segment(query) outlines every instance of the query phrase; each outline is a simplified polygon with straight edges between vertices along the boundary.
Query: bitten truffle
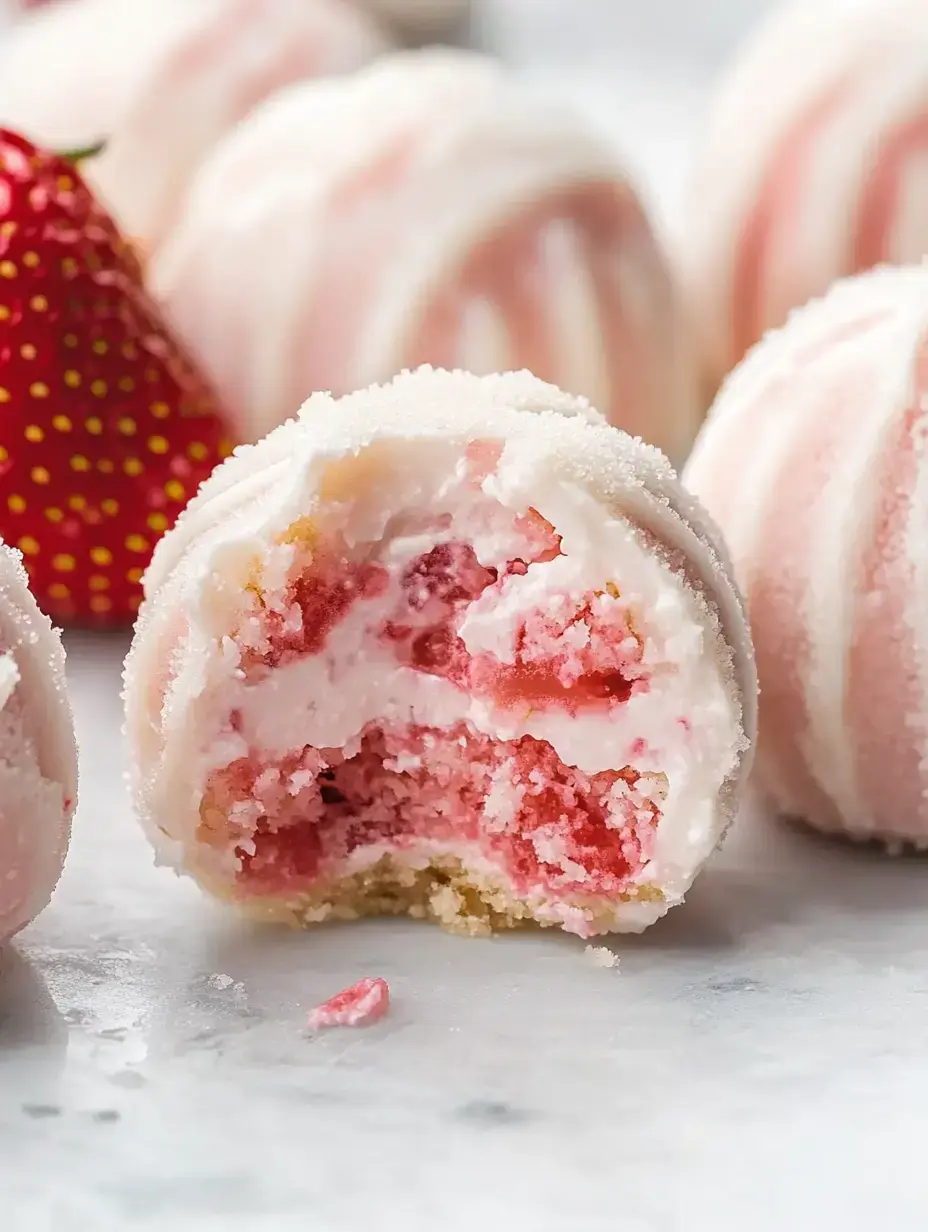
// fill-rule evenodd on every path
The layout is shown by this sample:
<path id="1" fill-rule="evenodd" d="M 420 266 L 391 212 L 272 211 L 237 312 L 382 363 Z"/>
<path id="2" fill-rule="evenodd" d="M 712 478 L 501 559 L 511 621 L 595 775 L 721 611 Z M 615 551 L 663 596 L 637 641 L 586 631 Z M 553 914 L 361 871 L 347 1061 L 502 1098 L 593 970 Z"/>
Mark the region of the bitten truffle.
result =
<path id="1" fill-rule="evenodd" d="M 640 931 L 678 903 L 732 820 L 754 730 L 755 683 L 752 653 L 742 608 L 713 529 L 659 452 L 609 426 L 594 410 L 525 374 L 484 378 L 425 369 L 339 401 L 317 394 L 293 420 L 220 466 L 156 550 L 126 674 L 126 706 L 137 809 L 161 860 L 259 917 L 302 923 L 388 912 L 430 917 L 467 932 L 534 921 L 588 937 L 615 930 Z"/>

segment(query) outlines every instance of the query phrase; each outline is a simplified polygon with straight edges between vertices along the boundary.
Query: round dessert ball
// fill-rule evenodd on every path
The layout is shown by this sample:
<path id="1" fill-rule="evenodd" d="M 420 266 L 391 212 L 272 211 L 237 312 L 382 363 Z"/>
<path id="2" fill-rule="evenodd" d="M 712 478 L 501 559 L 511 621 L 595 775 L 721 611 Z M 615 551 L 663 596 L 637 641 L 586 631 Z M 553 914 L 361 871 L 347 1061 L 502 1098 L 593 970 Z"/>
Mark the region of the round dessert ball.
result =
<path id="1" fill-rule="evenodd" d="M 679 902 L 733 820 L 748 767 L 755 722 L 756 678 L 745 614 L 715 530 L 659 452 L 611 427 L 587 405 L 523 373 L 484 377 L 423 369 L 339 400 L 317 393 L 299 415 L 218 467 L 156 550 L 125 676 L 126 717 L 137 811 L 160 858 L 251 915 L 306 925 L 367 914 L 408 914 L 472 933 L 534 921 L 587 937 L 614 931 L 641 931 Z"/>
<path id="2" fill-rule="evenodd" d="M 680 250 L 683 276 L 702 355 L 704 382 L 710 396 L 723 376 L 767 330 L 784 324 L 790 309 L 824 293 L 834 280 L 884 263 L 903 264 L 920 260 L 928 248 L 928 8 L 922 0 L 795 0 L 776 10 L 745 47 L 718 92 L 693 180 L 685 247 Z"/>
<path id="3" fill-rule="evenodd" d="M 314 391 L 350 392 L 424 363 L 483 374 L 525 368 L 600 407 L 614 423 L 664 449 L 676 461 L 685 454 L 697 427 L 694 374 L 668 269 L 638 199 L 613 153 L 566 110 L 529 94 L 494 61 L 477 54 L 434 49 L 388 56 L 351 77 L 302 83 L 277 93 L 216 147 L 198 175 L 174 233 L 151 267 L 151 281 L 170 318 L 217 383 L 245 439 L 257 439 L 285 419 Z"/>
<path id="4" fill-rule="evenodd" d="M 67 151 L 106 141 L 103 153 L 85 163 L 84 170 L 126 231 L 149 253 L 161 242 L 173 222 L 188 181 L 210 146 L 268 94 L 293 80 L 354 69 L 385 49 L 385 39 L 370 18 L 344 0 L 65 0 L 28 15 L 5 37 L 0 60 L 0 123 L 25 133 L 40 144 Z"/>
<path id="5" fill-rule="evenodd" d="M 786 327 L 763 341 L 728 380 L 699 436 L 683 480 L 714 516 L 728 543 L 752 624 L 761 690 L 757 776 L 778 811 L 828 831 L 928 847 L 928 307 L 928 267 L 874 271 L 837 284 L 824 299 L 796 312 Z"/>

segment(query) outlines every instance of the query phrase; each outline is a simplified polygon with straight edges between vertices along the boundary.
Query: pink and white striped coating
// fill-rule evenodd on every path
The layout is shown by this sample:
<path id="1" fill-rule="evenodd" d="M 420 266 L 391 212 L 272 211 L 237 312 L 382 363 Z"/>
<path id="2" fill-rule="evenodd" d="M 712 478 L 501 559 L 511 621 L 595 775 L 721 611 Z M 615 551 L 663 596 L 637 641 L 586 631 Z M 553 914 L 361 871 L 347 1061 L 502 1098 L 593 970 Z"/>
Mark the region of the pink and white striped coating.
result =
<path id="1" fill-rule="evenodd" d="M 343 0 L 64 0 L 27 16 L 5 36 L 0 61 L 0 122 L 57 149 L 81 148 L 104 139 L 106 150 L 83 167 L 128 234 L 149 254 L 162 241 L 174 221 L 189 180 L 210 147 L 269 93 L 295 80 L 352 70 L 386 49 L 387 41 L 370 19 Z"/>
<path id="2" fill-rule="evenodd" d="M 795 313 L 786 328 L 763 341 L 730 377 L 708 418 L 686 469 L 684 481 L 715 517 L 727 539 L 752 626 L 762 691 L 757 776 L 778 810 L 829 831 L 928 846 L 928 268 L 883 269 L 840 283 L 823 299 Z"/>
<path id="3" fill-rule="evenodd" d="M 687 230 L 680 260 L 694 325 L 700 339 L 705 380 L 709 392 L 767 329 L 784 324 L 790 309 L 824 293 L 833 280 L 885 263 L 902 264 L 919 260 L 928 250 L 928 9 L 921 0 L 794 0 L 776 10 L 746 45 L 718 93 L 693 180 Z"/>
<path id="4" fill-rule="evenodd" d="M 59 634 L 39 610 L 30 591 L 19 554 L 0 543 L 0 944 L 21 929 L 46 906 L 60 877 L 68 846 L 77 793 L 77 751 L 64 674 L 64 655 Z"/>
<path id="5" fill-rule="evenodd" d="M 256 439 L 281 422 L 313 391 L 350 392 L 424 363 L 485 373 L 524 368 L 599 405 L 613 422 L 681 459 L 697 430 L 695 383 L 670 275 L 637 198 L 611 152 L 564 110 L 538 101 L 488 58 L 469 53 L 433 50 L 389 56 L 350 78 L 301 84 L 278 94 L 218 146 L 202 169 L 174 235 L 152 266 L 151 279 L 175 326 L 212 374 L 245 439 Z"/>

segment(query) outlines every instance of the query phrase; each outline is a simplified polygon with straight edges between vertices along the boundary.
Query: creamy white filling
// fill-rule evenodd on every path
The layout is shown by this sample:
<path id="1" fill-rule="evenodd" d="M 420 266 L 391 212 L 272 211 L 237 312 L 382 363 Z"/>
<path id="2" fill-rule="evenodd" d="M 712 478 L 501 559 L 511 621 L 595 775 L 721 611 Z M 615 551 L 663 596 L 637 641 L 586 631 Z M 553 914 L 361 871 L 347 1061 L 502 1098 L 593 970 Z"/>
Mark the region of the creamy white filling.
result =
<path id="1" fill-rule="evenodd" d="M 720 836 L 719 788 L 735 767 L 742 745 L 739 711 L 728 686 L 715 622 L 701 597 L 621 518 L 608 516 L 597 502 L 576 487 L 535 482 L 517 457 L 504 450 L 494 474 L 479 485 L 469 482 L 467 465 L 449 451 L 445 467 L 395 464 L 380 471 L 350 503 L 329 508 L 319 529 L 339 532 L 356 551 L 387 566 L 391 577 L 385 594 L 357 602 L 329 634 L 321 653 L 281 665 L 255 684 L 243 681 L 235 642 L 225 642 L 228 677 L 219 718 L 237 709 L 241 717 L 239 733 L 214 733 L 203 751 L 203 778 L 254 749 L 272 760 L 305 745 L 356 752 L 365 727 L 417 724 L 445 729 L 463 721 L 475 731 L 503 741 L 529 735 L 549 743 L 564 763 L 588 774 L 630 766 L 645 775 L 666 775 L 667 787 L 652 858 L 639 880 L 659 886 L 670 902 L 680 897 Z M 507 561 L 531 551 L 514 520 L 533 507 L 562 535 L 562 555 L 488 589 L 464 614 L 457 629 L 470 653 L 490 652 L 504 663 L 512 661 L 516 629 L 529 612 L 551 610 L 565 593 L 580 599 L 613 585 L 643 648 L 640 668 L 649 685 L 623 703 L 571 715 L 564 707 L 506 709 L 467 694 L 450 681 L 399 665 L 394 648 L 375 634 L 400 606 L 402 568 L 439 542 L 470 543 L 481 565 L 503 570 Z M 296 549 L 284 547 L 271 551 L 263 581 L 274 584 L 283 616 L 299 629 L 300 612 L 286 609 L 284 579 Z M 507 807 L 498 790 L 488 801 L 487 823 Z M 256 616 L 250 639 L 258 646 L 265 632 Z M 415 520 L 392 512 L 415 509 Z M 249 641 L 247 623 L 238 640 Z M 441 530 L 421 528 L 441 521 Z"/>

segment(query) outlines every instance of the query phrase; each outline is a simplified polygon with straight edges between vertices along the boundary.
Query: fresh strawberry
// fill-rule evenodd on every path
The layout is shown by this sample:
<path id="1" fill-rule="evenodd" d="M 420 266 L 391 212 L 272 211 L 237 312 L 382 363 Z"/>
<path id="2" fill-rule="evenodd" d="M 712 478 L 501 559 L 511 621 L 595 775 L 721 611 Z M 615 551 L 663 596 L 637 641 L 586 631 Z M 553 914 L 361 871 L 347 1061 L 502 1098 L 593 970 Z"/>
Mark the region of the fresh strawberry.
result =
<path id="1" fill-rule="evenodd" d="M 164 327 L 160 314 L 144 290 L 139 263 L 70 160 L 36 148 L 19 135 L 0 128 L 0 534 L 22 551 L 36 598 L 55 621 L 99 625 L 131 622 L 141 600 L 140 580 L 155 543 L 230 446 L 211 391 Z"/>

